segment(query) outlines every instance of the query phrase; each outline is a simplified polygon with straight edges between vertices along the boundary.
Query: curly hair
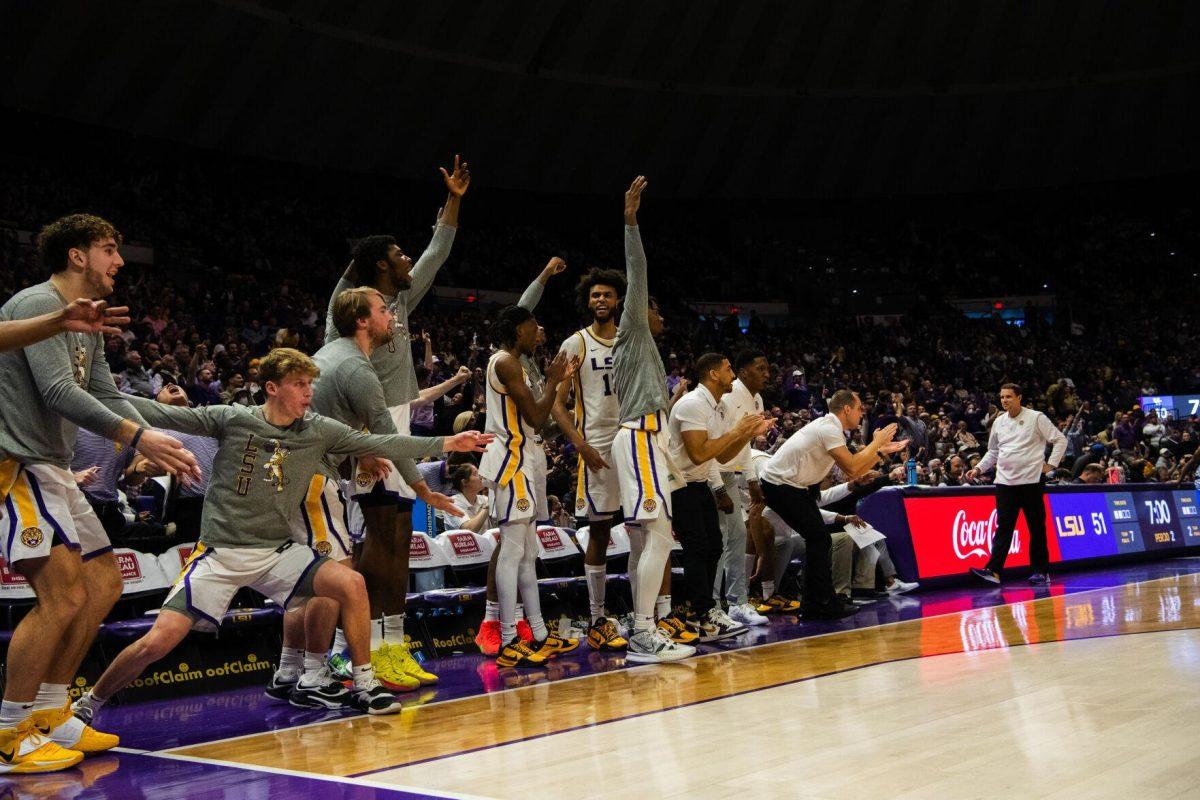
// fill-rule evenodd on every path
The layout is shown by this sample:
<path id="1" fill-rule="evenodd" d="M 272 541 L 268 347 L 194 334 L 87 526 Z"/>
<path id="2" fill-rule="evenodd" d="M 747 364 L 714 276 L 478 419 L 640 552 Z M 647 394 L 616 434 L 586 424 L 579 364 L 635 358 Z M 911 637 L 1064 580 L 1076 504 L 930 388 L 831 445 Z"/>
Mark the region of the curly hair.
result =
<path id="1" fill-rule="evenodd" d="M 94 243 L 111 238 L 118 244 L 123 243 L 123 238 L 113 225 L 103 218 L 94 215 L 81 213 L 68 215 L 45 225 L 37 235 L 36 242 L 40 262 L 50 276 L 67 268 L 70 250 L 75 249 L 87 250 Z"/>
<path id="2" fill-rule="evenodd" d="M 586 318 L 590 315 L 589 304 L 591 290 L 596 285 L 610 286 L 616 289 L 618 305 L 625 295 L 627 286 L 625 277 L 623 273 L 615 269 L 593 268 L 581 276 L 576 286 L 576 303 L 579 313 Z"/>
<path id="3" fill-rule="evenodd" d="M 355 271 L 353 283 L 358 287 L 374 285 L 376 265 L 379 261 L 388 261 L 391 246 L 396 244 L 395 237 L 388 235 L 371 235 L 358 240 L 352 248 L 351 256 Z"/>
<path id="4" fill-rule="evenodd" d="M 532 312 L 521 306 L 507 306 L 498 312 L 489 329 L 490 339 L 496 344 L 502 347 L 514 345 L 517 339 L 517 327 L 534 316 Z"/>

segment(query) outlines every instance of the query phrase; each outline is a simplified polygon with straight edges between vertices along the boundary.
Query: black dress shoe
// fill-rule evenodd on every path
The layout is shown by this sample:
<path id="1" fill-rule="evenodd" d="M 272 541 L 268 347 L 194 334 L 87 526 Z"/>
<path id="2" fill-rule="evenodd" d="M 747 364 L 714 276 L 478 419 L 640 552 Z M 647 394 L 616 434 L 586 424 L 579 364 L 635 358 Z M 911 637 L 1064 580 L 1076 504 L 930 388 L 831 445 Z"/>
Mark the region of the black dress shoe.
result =
<path id="1" fill-rule="evenodd" d="M 859 610 L 856 606 L 844 604 L 840 601 L 832 601 L 824 605 L 814 606 L 802 606 L 800 616 L 801 620 L 838 620 L 854 614 Z"/>

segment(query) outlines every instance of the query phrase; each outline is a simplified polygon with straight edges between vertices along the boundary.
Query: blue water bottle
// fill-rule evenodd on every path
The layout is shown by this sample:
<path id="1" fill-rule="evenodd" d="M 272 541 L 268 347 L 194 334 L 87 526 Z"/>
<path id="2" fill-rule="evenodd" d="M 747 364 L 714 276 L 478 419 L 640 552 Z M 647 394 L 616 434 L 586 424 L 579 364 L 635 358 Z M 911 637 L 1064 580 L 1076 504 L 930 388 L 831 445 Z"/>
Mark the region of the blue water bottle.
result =
<path id="1" fill-rule="evenodd" d="M 915 458 L 909 458 L 906 463 L 906 471 L 907 485 L 911 487 L 917 486 L 918 482 L 917 463 Z"/>

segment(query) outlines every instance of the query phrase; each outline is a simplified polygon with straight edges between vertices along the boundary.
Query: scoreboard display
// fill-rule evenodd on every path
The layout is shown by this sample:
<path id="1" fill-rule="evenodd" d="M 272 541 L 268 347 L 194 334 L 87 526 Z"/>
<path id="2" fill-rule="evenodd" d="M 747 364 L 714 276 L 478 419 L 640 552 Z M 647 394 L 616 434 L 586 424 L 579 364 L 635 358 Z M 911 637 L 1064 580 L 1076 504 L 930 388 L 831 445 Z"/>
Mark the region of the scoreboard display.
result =
<path id="1" fill-rule="evenodd" d="M 1056 563 L 1137 553 L 1163 553 L 1200 544 L 1200 500 L 1195 488 L 1123 491 L 1121 486 L 1101 486 L 1089 491 L 1056 491 L 1052 486 L 1046 493 L 1047 543 L 1051 561 Z M 996 527 L 995 498 L 988 490 L 944 490 L 928 492 L 904 490 L 902 504 L 916 568 L 920 579 L 963 574 L 970 568 L 987 564 Z M 1029 532 L 1023 513 L 1019 519 L 1007 562 L 1011 566 L 1029 565 Z M 871 522 L 894 540 L 881 519 Z M 891 549 L 905 545 L 896 542 Z"/>

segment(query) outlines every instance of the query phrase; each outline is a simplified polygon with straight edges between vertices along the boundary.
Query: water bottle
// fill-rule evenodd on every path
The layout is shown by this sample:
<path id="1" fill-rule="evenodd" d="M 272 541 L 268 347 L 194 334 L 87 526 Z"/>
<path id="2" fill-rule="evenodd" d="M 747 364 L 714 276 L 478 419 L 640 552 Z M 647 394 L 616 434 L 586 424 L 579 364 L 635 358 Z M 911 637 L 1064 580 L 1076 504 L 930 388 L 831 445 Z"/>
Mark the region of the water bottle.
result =
<path id="1" fill-rule="evenodd" d="M 909 458 L 906 463 L 906 471 L 907 485 L 911 487 L 917 486 L 918 482 L 917 463 L 915 458 Z"/>

